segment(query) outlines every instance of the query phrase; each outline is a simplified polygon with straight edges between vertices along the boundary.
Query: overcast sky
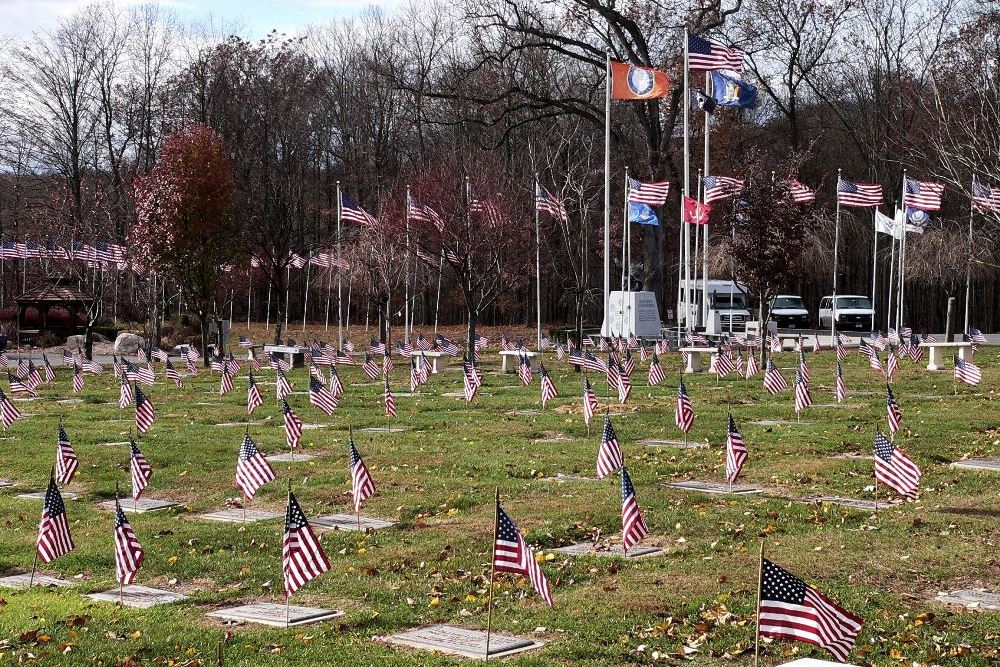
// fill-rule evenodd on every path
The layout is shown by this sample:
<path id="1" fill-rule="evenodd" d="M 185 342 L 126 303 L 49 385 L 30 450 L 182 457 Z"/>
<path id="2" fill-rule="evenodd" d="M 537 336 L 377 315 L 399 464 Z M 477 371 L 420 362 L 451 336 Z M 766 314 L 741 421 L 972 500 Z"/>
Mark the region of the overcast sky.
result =
<path id="1" fill-rule="evenodd" d="M 391 7 L 400 4 L 401 0 L 161 0 L 159 4 L 176 12 L 184 22 L 212 19 L 217 23 L 221 21 L 227 25 L 240 24 L 251 37 L 260 37 L 273 29 L 291 34 L 307 24 L 322 23 L 332 18 L 356 15 L 369 6 Z M 26 37 L 36 30 L 49 30 L 57 24 L 58 20 L 89 4 L 91 0 L 0 0 L 0 35 Z M 116 0 L 121 4 L 141 4 L 136 0 Z"/>

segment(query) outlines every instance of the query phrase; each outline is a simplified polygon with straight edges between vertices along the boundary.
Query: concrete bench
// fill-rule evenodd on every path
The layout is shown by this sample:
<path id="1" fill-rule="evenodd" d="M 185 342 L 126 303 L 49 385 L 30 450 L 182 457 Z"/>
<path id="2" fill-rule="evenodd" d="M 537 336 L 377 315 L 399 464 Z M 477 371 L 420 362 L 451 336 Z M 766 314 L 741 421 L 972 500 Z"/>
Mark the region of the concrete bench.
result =
<path id="1" fill-rule="evenodd" d="M 515 350 L 511 351 L 500 351 L 499 354 L 501 357 L 501 373 L 515 373 L 521 357 L 524 356 L 528 358 L 530 362 L 534 357 L 539 356 L 537 352 L 522 350 Z M 513 363 L 508 363 L 510 359 L 513 359 Z"/>
<path id="2" fill-rule="evenodd" d="M 439 371 L 438 366 L 438 359 L 446 359 L 448 355 L 438 351 L 424 351 L 418 350 L 412 352 L 412 357 L 423 357 L 429 359 L 431 364 L 431 373 L 436 375 Z M 442 367 L 445 362 L 442 360 Z"/>
<path id="3" fill-rule="evenodd" d="M 278 345 L 264 345 L 263 350 L 266 355 L 273 353 L 283 356 L 292 368 L 301 367 L 305 366 L 305 354 L 309 349 L 305 347 Z"/>
<path id="4" fill-rule="evenodd" d="M 683 347 L 678 350 L 685 355 L 685 366 L 684 373 L 699 373 L 704 371 L 701 355 L 706 353 L 711 354 L 709 368 L 710 372 L 714 371 L 717 353 L 717 348 L 711 347 Z"/>
<path id="5" fill-rule="evenodd" d="M 943 355 L 946 349 L 950 348 L 956 350 L 958 356 L 964 360 L 966 356 L 971 350 L 972 346 L 971 342 L 965 341 L 958 341 L 956 342 L 922 342 L 919 347 L 928 348 L 928 359 L 927 370 L 935 371 L 944 369 Z"/>

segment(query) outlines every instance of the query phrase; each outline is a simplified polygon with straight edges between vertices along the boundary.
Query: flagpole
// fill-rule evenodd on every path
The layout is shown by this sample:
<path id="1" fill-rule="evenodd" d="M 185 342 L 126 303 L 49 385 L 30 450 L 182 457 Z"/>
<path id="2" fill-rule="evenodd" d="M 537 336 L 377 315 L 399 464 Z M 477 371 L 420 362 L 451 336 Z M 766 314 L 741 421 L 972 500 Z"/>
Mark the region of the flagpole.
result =
<path id="1" fill-rule="evenodd" d="M 308 255 L 307 264 L 307 272 L 304 296 L 303 321 L 302 331 L 305 332 L 309 298 L 309 286 L 310 282 L 312 251 L 310 250 Z"/>
<path id="2" fill-rule="evenodd" d="M 707 263 L 708 259 L 709 221 L 706 216 L 702 231 L 703 238 L 702 249 L 702 265 L 703 283 L 701 317 L 707 330 L 708 321 L 708 268 Z M 704 136 L 703 173 L 706 178 L 710 173 L 710 113 L 704 112 Z M 711 73 L 706 71 L 705 75 L 706 85 L 706 92 L 711 96 L 714 92 L 712 85 Z M 685 96 L 689 92 L 685 90 Z"/>
<path id="3" fill-rule="evenodd" d="M 286 330 L 288 329 L 289 319 L 290 293 L 290 270 L 291 266 L 290 263 L 286 267 L 286 296 L 285 315 L 285 319 L 284 326 Z"/>
<path id="4" fill-rule="evenodd" d="M 968 234 L 968 245 L 966 275 L 964 314 L 964 331 L 969 333 L 970 325 L 970 304 L 971 282 L 971 271 L 973 251 L 973 226 L 974 198 L 970 203 Z M 975 177 L 973 177 L 973 186 L 972 184 L 973 198 L 975 195 Z"/>
<path id="5" fill-rule="evenodd" d="M 611 199 L 610 186 L 610 148 L 612 79 L 611 72 L 611 52 L 606 50 L 606 83 L 605 90 L 606 94 L 605 113 L 604 196 L 604 229 L 603 240 L 604 244 L 603 263 L 603 289 L 604 311 L 604 324 L 608 329 L 601 334 L 610 334 L 610 203 Z"/>
<path id="6" fill-rule="evenodd" d="M 342 246 L 341 235 L 342 213 L 342 194 L 340 181 L 338 179 L 336 187 L 337 223 L 336 227 L 337 241 L 337 259 L 338 263 L 337 280 L 337 315 L 338 337 L 338 349 L 342 349 L 343 345 L 343 314 L 341 296 L 342 298 Z"/>
<path id="7" fill-rule="evenodd" d="M 764 552 L 764 539 L 761 539 L 760 545 L 757 590 L 757 600 L 756 609 L 757 613 L 755 633 L 754 667 L 759 667 L 760 649 L 760 613 L 762 593 L 763 570 Z"/>
<path id="8" fill-rule="evenodd" d="M 439 264 L 439 276 L 437 288 L 437 293 L 435 310 L 434 331 L 436 337 L 438 334 L 439 314 L 441 295 L 444 255 L 444 251 L 442 248 Z"/>
<path id="9" fill-rule="evenodd" d="M 541 303 L 540 274 L 540 233 L 539 210 L 536 202 L 534 209 L 535 217 L 536 264 L 535 268 L 536 298 L 536 349 L 541 353 L 541 313 L 540 309 Z M 535 176 L 535 188 L 536 200 L 539 184 L 538 175 L 536 171 Z"/>
<path id="10" fill-rule="evenodd" d="M 249 270 L 248 273 L 248 298 L 247 321 L 247 330 L 249 334 L 250 328 L 251 317 L 252 301 L 252 289 L 253 287 L 252 276 Z"/>
<path id="11" fill-rule="evenodd" d="M 269 275 L 268 289 L 267 294 L 267 299 L 266 326 L 266 330 L 269 330 L 270 316 L 271 292 L 272 288 L 271 276 Z"/>
<path id="12" fill-rule="evenodd" d="M 896 217 L 894 213 L 892 226 L 891 228 L 892 232 L 890 241 L 891 245 L 890 260 L 890 271 L 887 300 L 886 327 L 891 329 L 894 304 L 894 292 L 896 272 Z"/>
<path id="13" fill-rule="evenodd" d="M 630 232 L 628 218 L 628 196 L 629 192 L 628 181 L 628 167 L 626 166 L 624 171 L 625 181 L 625 197 L 623 205 L 623 233 L 621 283 L 621 303 L 620 326 L 619 335 L 624 337 L 626 319 L 625 315 L 626 301 L 625 297 L 627 286 L 630 282 L 628 275 L 628 265 L 629 261 L 628 254 L 630 250 L 629 246 L 630 242 L 629 233 Z"/>
<path id="14" fill-rule="evenodd" d="M 405 231 L 405 248 L 404 261 L 405 265 L 404 276 L 405 287 L 404 300 L 404 343 L 409 343 L 409 316 L 410 306 L 409 302 L 410 280 L 410 265 L 409 261 L 410 239 L 409 235 L 410 223 L 410 186 L 406 185 Z"/>
<path id="15" fill-rule="evenodd" d="M 685 24 L 683 42 L 684 48 L 683 97 L 683 179 L 683 195 L 689 198 L 690 192 L 689 183 L 690 179 L 689 130 L 689 74 L 688 29 Z M 683 301 L 685 326 L 694 331 L 689 322 L 690 308 L 691 277 L 690 266 L 690 226 L 684 223 L 682 204 L 682 212 L 681 225 L 684 229 L 684 278 Z M 680 346 L 680 337 L 677 342 Z"/>
<path id="16" fill-rule="evenodd" d="M 905 295 L 904 282 L 904 268 L 905 264 L 907 215 L 906 202 L 906 196 L 907 172 L 904 168 L 903 172 L 901 198 L 901 206 L 902 214 L 900 248 L 899 275 L 897 287 L 898 291 L 897 304 L 897 313 L 895 323 L 895 328 L 898 335 L 903 316 L 903 304 Z"/>
<path id="17" fill-rule="evenodd" d="M 285 624 L 286 630 L 289 626 L 289 594 L 287 590 L 287 587 L 283 586 L 285 589 Z M 291 487 L 292 483 L 290 478 L 287 483 L 288 495 L 287 507 L 291 507 L 292 494 Z M 287 531 L 287 524 L 286 529 Z"/>
<path id="18" fill-rule="evenodd" d="M 700 245 L 703 223 L 699 222 L 694 228 L 694 238 L 695 242 L 693 256 L 694 263 L 693 278 L 693 283 L 689 289 L 697 292 L 697 284 L 699 277 L 699 263 Z M 703 172 L 699 167 L 696 178 L 696 199 L 700 205 L 704 203 L 702 196 Z M 695 327 L 701 322 L 702 310 L 699 306 L 695 322 L 691 329 L 693 332 Z M 704 275 L 702 279 L 704 283 Z"/>
<path id="19" fill-rule="evenodd" d="M 492 615 L 494 603 L 494 584 L 496 568 L 496 549 L 499 507 L 499 488 L 495 486 L 495 506 L 494 527 L 491 564 L 491 570 L 489 592 L 487 628 L 486 639 L 486 646 L 484 659 L 489 661 L 489 652 L 492 627 Z"/>
<path id="20" fill-rule="evenodd" d="M 872 265 L 872 284 L 871 295 L 873 313 L 872 318 L 872 328 L 875 328 L 876 286 L 877 264 L 878 238 L 879 234 L 876 222 L 878 211 L 878 206 L 873 207 L 873 227 L 874 243 Z"/>
<path id="21" fill-rule="evenodd" d="M 682 305 L 683 264 L 681 254 L 683 243 L 684 233 L 686 226 L 684 211 L 684 192 L 679 193 L 680 199 L 680 220 L 678 228 L 678 279 L 676 315 L 677 329 L 677 339 L 678 347 L 681 347 L 681 323 L 680 316 Z"/>
<path id="22" fill-rule="evenodd" d="M 841 181 L 841 169 L 838 169 L 836 197 L 835 230 L 834 252 L 833 263 L 833 282 L 831 312 L 831 342 L 835 340 L 835 336 L 837 313 L 837 278 L 839 239 L 840 217 L 841 205 L 840 207 L 839 185 Z"/>

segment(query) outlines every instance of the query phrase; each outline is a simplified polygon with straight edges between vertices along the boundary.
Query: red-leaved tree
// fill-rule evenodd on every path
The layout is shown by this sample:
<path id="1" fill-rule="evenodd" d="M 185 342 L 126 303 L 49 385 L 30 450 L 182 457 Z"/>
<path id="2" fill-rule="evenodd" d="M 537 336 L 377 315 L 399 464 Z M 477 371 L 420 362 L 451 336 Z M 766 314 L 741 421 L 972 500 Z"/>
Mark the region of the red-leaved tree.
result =
<path id="1" fill-rule="evenodd" d="M 239 243 L 234 241 L 239 237 L 240 225 L 234 213 L 234 183 L 221 140 L 211 128 L 198 124 L 191 124 L 172 134 L 165 140 L 160 161 L 147 176 L 136 179 L 135 196 L 137 222 L 130 234 L 130 242 L 140 262 L 151 271 L 163 272 L 182 288 L 189 308 L 198 316 L 201 327 L 201 345 L 204 362 L 208 363 L 207 331 L 209 319 L 213 315 L 226 271 L 245 259 Z"/>

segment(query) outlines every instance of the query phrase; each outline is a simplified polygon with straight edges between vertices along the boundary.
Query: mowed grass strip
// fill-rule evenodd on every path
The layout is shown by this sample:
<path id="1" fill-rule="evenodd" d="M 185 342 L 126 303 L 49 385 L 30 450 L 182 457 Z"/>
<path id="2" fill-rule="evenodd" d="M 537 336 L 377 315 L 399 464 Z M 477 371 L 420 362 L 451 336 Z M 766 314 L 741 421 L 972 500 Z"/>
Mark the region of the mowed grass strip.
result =
<path id="1" fill-rule="evenodd" d="M 590 378 L 613 419 L 651 534 L 645 543 L 664 547 L 664 555 L 634 561 L 553 554 L 550 549 L 579 541 L 616 539 L 620 530 L 619 479 L 557 483 L 540 479 L 557 473 L 593 478 L 601 417 L 587 434 L 580 403 L 581 375 L 549 354 L 544 361 L 561 395 L 542 410 L 538 384 L 521 388 L 516 375 L 499 375 L 496 352 L 484 354 L 485 393 L 471 404 L 442 394 L 462 391 L 460 372 L 434 374 L 418 395 L 397 398 L 397 433 L 368 433 L 361 428 L 385 425 L 380 383 L 367 383 L 359 367 L 340 367 L 347 394 L 329 418 L 298 392 L 288 400 L 305 423 L 324 426 L 305 431 L 303 452 L 317 457 L 308 462 L 274 463 L 280 479 L 261 490 L 252 507 L 283 512 L 288 479 L 308 516 L 352 512 L 346 450 L 349 426 L 379 488 L 364 514 L 399 521 L 396 527 L 372 534 L 326 531 L 321 538 L 334 569 L 292 598 L 294 603 L 346 610 L 346 617 L 316 626 L 284 630 L 247 626 L 229 629 L 204 614 L 216 608 L 259 600 L 281 602 L 281 520 L 237 526 L 201 521 L 194 516 L 240 499 L 232 478 L 244 427 L 216 425 L 245 422 L 245 367 L 231 395 L 218 397 L 219 375 L 203 370 L 180 390 L 161 380 L 149 391 L 158 419 L 140 444 L 154 471 L 146 496 L 179 501 L 179 509 L 129 516 L 147 553 L 137 583 L 185 592 L 190 601 L 146 610 L 121 609 L 85 598 L 86 593 L 113 588 L 112 516 L 96 503 L 130 490 L 126 444 L 133 423 L 133 411 L 119 411 L 113 375 L 89 376 L 79 405 L 55 402 L 71 396 L 69 372 L 61 368 L 38 400 L 16 403 L 28 416 L 0 438 L 0 477 L 17 485 L 0 491 L 0 566 L 8 573 L 30 570 L 41 504 L 14 495 L 43 488 L 53 461 L 60 416 L 81 460 L 79 475 L 67 489 L 81 496 L 67 503 L 77 550 L 40 570 L 65 577 L 79 585 L 62 590 L 0 591 L 0 661 L 67 665 L 214 664 L 218 643 L 225 638 L 226 664 L 269 665 L 357 664 L 458 665 L 457 659 L 388 647 L 371 638 L 438 621 L 485 629 L 495 487 L 530 543 L 543 555 L 556 606 L 549 610 L 522 579 L 501 574 L 496 587 L 494 629 L 545 640 L 544 650 L 510 660 L 511 665 L 597 665 L 692 661 L 702 664 L 751 664 L 758 545 L 765 536 L 768 555 L 867 620 L 853 663 L 981 665 L 997 663 L 1000 617 L 996 612 L 954 612 L 931 602 L 939 590 L 981 587 L 1000 591 L 1000 474 L 953 469 L 947 464 L 964 457 L 1000 457 L 1000 413 L 997 409 L 998 350 L 987 346 L 975 356 L 985 375 L 980 389 L 954 385 L 950 372 L 932 373 L 908 361 L 892 386 L 905 415 L 898 442 L 925 471 L 920 501 L 902 504 L 880 487 L 878 515 L 798 501 L 827 494 L 872 500 L 871 438 L 876 426 L 885 427 L 884 382 L 853 352 L 843 365 L 850 396 L 845 406 L 833 405 L 834 353 L 808 354 L 814 403 L 796 424 L 791 390 L 773 398 L 762 391 L 761 380 L 722 379 L 706 374 L 685 378 L 697 416 L 689 441 L 708 444 L 698 449 L 640 446 L 640 439 L 681 439 L 672 421 L 680 356 L 661 358 L 669 378 L 657 388 L 645 386 L 646 364 L 638 363 L 631 400 L 624 407 L 609 399 L 603 376 Z M 664 481 L 724 481 L 726 418 L 730 409 L 744 434 L 750 455 L 743 482 L 767 491 L 754 497 L 717 497 L 665 488 Z M 262 385 L 267 403 L 250 418 L 249 433 L 268 455 L 287 451 L 273 385 Z M 765 665 L 811 653 L 806 645 L 767 644 Z M 409 391 L 406 364 L 398 364 L 391 377 L 398 393 Z M 290 373 L 296 392 L 307 390 L 307 370 Z M 779 366 L 793 366 L 795 353 L 782 353 Z"/>

